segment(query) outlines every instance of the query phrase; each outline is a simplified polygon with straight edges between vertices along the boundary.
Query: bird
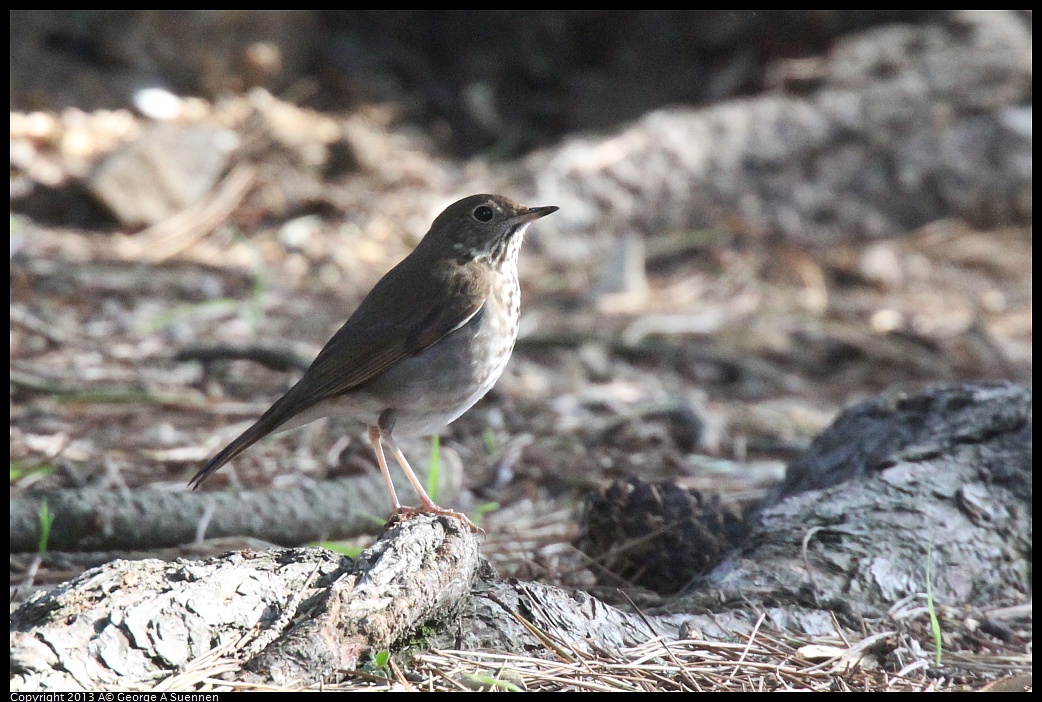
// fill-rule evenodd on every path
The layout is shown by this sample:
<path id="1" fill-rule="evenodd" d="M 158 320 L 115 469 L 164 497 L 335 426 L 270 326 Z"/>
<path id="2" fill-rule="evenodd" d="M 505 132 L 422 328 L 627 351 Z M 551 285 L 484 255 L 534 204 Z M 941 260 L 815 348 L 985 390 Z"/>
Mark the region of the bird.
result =
<path id="1" fill-rule="evenodd" d="M 211 458 L 188 483 L 193 489 L 264 436 L 300 427 L 322 417 L 335 416 L 366 429 L 392 504 L 392 516 L 425 513 L 454 517 L 473 531 L 481 531 L 463 514 L 437 506 L 430 498 L 395 441 L 395 436 L 433 434 L 461 416 L 491 389 L 506 367 L 516 341 L 520 314 L 520 289 L 516 265 L 526 229 L 536 220 L 559 210 L 557 206 L 524 207 L 501 195 L 481 194 L 468 196 L 446 207 L 411 253 L 380 279 L 345 323 L 325 345 L 297 383 L 263 413 L 256 422 Z M 386 443 L 420 499 L 419 507 L 405 507 L 398 501 L 382 444 Z"/>

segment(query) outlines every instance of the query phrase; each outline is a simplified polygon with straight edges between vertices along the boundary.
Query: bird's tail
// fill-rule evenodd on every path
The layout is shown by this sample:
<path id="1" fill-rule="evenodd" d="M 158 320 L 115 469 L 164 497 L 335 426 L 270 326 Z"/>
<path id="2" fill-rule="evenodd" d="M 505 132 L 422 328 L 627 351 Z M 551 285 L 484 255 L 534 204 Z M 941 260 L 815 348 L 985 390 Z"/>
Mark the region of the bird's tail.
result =
<path id="1" fill-rule="evenodd" d="M 269 434 L 275 431 L 289 419 L 286 408 L 292 406 L 295 399 L 293 389 L 275 403 L 251 426 L 208 461 L 205 465 L 188 483 L 191 488 L 196 489 L 215 472 L 255 443 Z"/>

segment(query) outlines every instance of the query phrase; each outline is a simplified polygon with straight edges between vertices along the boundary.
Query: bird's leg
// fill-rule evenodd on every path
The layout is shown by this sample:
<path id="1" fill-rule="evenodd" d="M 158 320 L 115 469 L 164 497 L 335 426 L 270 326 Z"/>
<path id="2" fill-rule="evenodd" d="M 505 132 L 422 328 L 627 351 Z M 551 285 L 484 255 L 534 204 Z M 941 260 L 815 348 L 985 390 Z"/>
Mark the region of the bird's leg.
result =
<path id="1" fill-rule="evenodd" d="M 393 414 L 387 411 L 380 416 L 380 422 L 377 428 L 377 445 L 381 438 L 387 441 L 395 457 L 415 491 L 420 498 L 421 506 L 414 508 L 395 505 L 394 512 L 399 514 L 428 513 L 453 517 L 475 533 L 484 531 L 478 527 L 465 515 L 459 512 L 439 507 L 432 501 L 401 450 L 397 445 L 391 432 L 394 422 Z M 377 454 L 382 459 L 382 449 Z M 369 431 L 371 438 L 373 429 Z"/>
<path id="2" fill-rule="evenodd" d="M 381 429 L 377 426 L 370 426 L 368 429 L 369 438 L 377 458 L 378 463 L 384 479 L 393 504 L 393 512 L 396 512 L 402 508 L 397 496 L 389 471 L 381 443 Z"/>

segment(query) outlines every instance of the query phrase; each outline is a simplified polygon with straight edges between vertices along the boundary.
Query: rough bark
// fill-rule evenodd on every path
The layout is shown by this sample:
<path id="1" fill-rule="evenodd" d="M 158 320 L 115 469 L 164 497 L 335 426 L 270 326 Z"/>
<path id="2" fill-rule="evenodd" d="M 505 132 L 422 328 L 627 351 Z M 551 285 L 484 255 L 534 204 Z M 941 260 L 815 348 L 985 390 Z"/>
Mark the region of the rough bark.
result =
<path id="1" fill-rule="evenodd" d="M 355 561 L 323 549 L 278 549 L 262 552 L 235 552 L 203 562 L 117 561 L 92 570 L 18 609 L 11 619 L 12 689 L 72 689 L 137 688 L 176 687 L 184 676 L 234 660 L 257 672 L 256 677 L 285 683 L 303 678 L 316 679 L 338 668 L 353 668 L 365 651 L 387 649 L 422 626 L 447 620 L 466 598 L 479 564 L 477 540 L 453 520 L 423 517 L 391 525 L 378 542 Z"/>
<path id="2" fill-rule="evenodd" d="M 925 595 L 930 574 L 934 599 L 947 605 L 980 607 L 1021 601 L 1031 594 L 1032 526 L 1032 392 L 1012 384 L 970 384 L 956 387 L 937 387 L 912 395 L 871 399 L 846 410 L 789 469 L 784 486 L 766 504 L 741 548 L 695 586 L 693 593 L 670 606 L 684 612 L 704 606 L 716 611 L 749 603 L 832 611 L 850 623 L 863 616 L 879 617 L 902 598 Z"/>
<path id="3" fill-rule="evenodd" d="M 258 679 L 279 683 L 318 679 L 335 670 L 352 667 L 369 652 L 418 642 L 546 654 L 545 636 L 581 650 L 608 649 L 658 636 L 677 637 L 695 630 L 711 638 L 747 633 L 760 610 L 779 628 L 815 634 L 834 630 L 834 617 L 879 616 L 896 600 L 925 591 L 926 557 L 931 557 L 935 599 L 949 606 L 1013 603 L 1030 595 L 1031 523 L 1031 392 L 1009 384 L 936 388 L 908 397 L 871 400 L 847 410 L 795 465 L 787 485 L 801 485 L 762 510 L 747 542 L 691 591 L 658 613 L 633 614 L 605 605 L 594 597 L 539 584 L 499 580 L 479 558 L 479 539 L 446 518 L 419 517 L 391 525 L 374 546 L 353 562 L 317 548 L 237 553 L 204 562 L 119 561 L 90 571 L 51 592 L 38 595 L 17 610 L 11 620 L 12 690 L 184 687 L 197 677 L 245 667 Z M 825 487 L 806 487 L 802 476 L 820 470 L 836 479 Z"/>

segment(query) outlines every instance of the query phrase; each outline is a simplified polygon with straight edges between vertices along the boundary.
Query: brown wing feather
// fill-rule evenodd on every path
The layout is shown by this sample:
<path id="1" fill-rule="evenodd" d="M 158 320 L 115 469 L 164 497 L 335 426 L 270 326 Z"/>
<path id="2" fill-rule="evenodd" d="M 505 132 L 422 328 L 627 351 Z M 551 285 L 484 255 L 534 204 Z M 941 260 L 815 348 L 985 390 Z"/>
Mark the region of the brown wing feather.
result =
<path id="1" fill-rule="evenodd" d="M 376 377 L 401 360 L 421 353 L 472 317 L 481 309 L 490 292 L 491 285 L 485 276 L 466 275 L 446 265 L 440 294 L 425 294 L 432 288 L 429 270 L 427 285 L 409 285 L 409 281 L 400 281 L 401 285 L 392 288 L 382 285 L 387 279 L 382 280 L 352 316 L 319 353 L 301 381 L 308 380 L 309 391 L 303 400 L 307 406 L 349 391 Z"/>
<path id="2" fill-rule="evenodd" d="M 400 264 L 376 285 L 359 307 L 320 352 L 299 382 L 269 408 L 255 423 L 210 460 L 193 478 L 190 484 L 196 488 L 210 475 L 259 440 L 298 414 L 324 400 L 344 394 L 378 376 L 399 361 L 422 352 L 475 315 L 482 307 L 489 294 L 491 285 L 486 276 L 467 275 L 467 271 L 448 266 L 425 270 L 415 265 L 407 269 Z"/>

